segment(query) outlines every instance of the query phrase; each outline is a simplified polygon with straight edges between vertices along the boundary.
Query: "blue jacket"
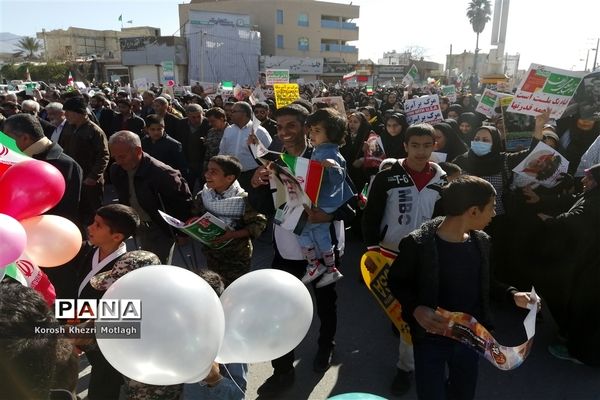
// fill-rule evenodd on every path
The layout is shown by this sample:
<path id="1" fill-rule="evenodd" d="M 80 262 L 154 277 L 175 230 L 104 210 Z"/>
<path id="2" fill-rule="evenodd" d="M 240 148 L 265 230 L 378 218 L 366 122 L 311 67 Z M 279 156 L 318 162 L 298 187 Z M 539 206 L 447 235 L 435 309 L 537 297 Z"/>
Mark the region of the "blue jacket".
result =
<path id="1" fill-rule="evenodd" d="M 347 177 L 346 162 L 339 150 L 339 145 L 332 143 L 323 143 L 315 148 L 311 156 L 311 160 L 320 161 L 332 159 L 342 168 L 334 167 L 325 168 L 318 199 L 317 206 L 327 212 L 333 211 L 348 201 L 354 194 L 350 186 L 346 180 Z"/>

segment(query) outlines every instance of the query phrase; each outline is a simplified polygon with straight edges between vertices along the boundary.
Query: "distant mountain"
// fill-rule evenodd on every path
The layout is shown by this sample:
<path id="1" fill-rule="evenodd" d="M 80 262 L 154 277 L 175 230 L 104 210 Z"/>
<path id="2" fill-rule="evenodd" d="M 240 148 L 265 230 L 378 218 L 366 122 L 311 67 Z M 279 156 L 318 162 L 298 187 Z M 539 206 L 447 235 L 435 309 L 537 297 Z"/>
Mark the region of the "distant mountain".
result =
<path id="1" fill-rule="evenodd" d="M 19 40 L 25 36 L 20 36 L 7 32 L 0 32 L 0 53 L 13 53 L 17 51 L 16 46 Z"/>

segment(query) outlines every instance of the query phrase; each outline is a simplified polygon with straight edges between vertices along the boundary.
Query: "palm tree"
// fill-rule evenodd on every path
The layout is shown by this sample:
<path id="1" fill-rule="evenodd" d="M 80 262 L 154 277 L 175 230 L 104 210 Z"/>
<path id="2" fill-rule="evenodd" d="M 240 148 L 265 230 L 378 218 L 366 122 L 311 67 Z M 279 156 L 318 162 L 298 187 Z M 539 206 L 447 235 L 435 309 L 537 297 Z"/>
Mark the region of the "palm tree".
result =
<path id="1" fill-rule="evenodd" d="M 32 59 L 36 57 L 36 53 L 40 51 L 41 47 L 41 43 L 36 39 L 32 37 L 25 37 L 20 39 L 16 45 L 18 50 L 14 54 L 15 57 L 23 57 L 26 59 Z"/>
<path id="2" fill-rule="evenodd" d="M 473 30 L 476 34 L 476 43 L 473 70 L 473 74 L 476 74 L 477 58 L 479 49 L 478 47 L 479 35 L 484 29 L 487 22 L 490 21 L 491 9 L 491 4 L 490 0 L 472 0 L 469 4 L 467 10 L 467 16 L 472 26 Z"/>

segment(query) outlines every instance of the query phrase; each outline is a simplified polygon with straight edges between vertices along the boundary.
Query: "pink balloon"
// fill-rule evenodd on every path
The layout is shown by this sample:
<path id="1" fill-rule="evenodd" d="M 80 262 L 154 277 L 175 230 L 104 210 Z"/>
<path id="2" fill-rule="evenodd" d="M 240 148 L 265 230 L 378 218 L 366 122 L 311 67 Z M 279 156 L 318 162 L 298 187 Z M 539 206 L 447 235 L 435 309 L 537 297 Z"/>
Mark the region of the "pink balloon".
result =
<path id="1" fill-rule="evenodd" d="M 48 267 L 54 267 L 62 265 L 74 258 L 80 250 L 82 243 L 82 237 L 80 231 L 74 223 L 65 218 L 53 215 L 42 215 L 22 220 L 21 222 L 27 234 L 27 245 L 24 251 L 30 259 L 39 266 Z"/>
<path id="2" fill-rule="evenodd" d="M 47 162 L 31 159 L 12 166 L 0 177 L 0 212 L 11 216 L 16 219 L 20 220 L 42 214 L 55 206 L 61 199 L 65 190 L 65 180 L 59 170 Z"/>
<path id="3" fill-rule="evenodd" d="M 21 223 L 15 219 L 5 214 L 0 214 L 0 267 L 4 266 L 18 259 L 26 248 L 27 240 L 27 236 L 24 228 Z"/>

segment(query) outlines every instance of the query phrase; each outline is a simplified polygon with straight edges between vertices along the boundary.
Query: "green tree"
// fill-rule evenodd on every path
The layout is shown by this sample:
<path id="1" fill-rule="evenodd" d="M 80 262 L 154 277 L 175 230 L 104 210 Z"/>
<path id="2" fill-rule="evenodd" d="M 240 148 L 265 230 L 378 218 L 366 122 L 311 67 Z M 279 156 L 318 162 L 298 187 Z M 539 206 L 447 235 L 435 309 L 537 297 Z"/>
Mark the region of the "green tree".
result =
<path id="1" fill-rule="evenodd" d="M 13 55 L 17 57 L 22 57 L 29 60 L 36 58 L 36 54 L 40 51 L 41 47 L 41 43 L 36 39 L 32 37 L 24 37 L 18 41 L 16 46 L 18 50 Z"/>
<path id="2" fill-rule="evenodd" d="M 469 4 L 467 10 L 467 16 L 475 34 L 476 32 L 476 42 L 474 62 L 472 74 L 476 74 L 477 61 L 477 57 L 479 50 L 478 46 L 479 36 L 483 31 L 487 22 L 489 22 L 491 18 L 491 4 L 490 0 L 472 0 Z"/>

